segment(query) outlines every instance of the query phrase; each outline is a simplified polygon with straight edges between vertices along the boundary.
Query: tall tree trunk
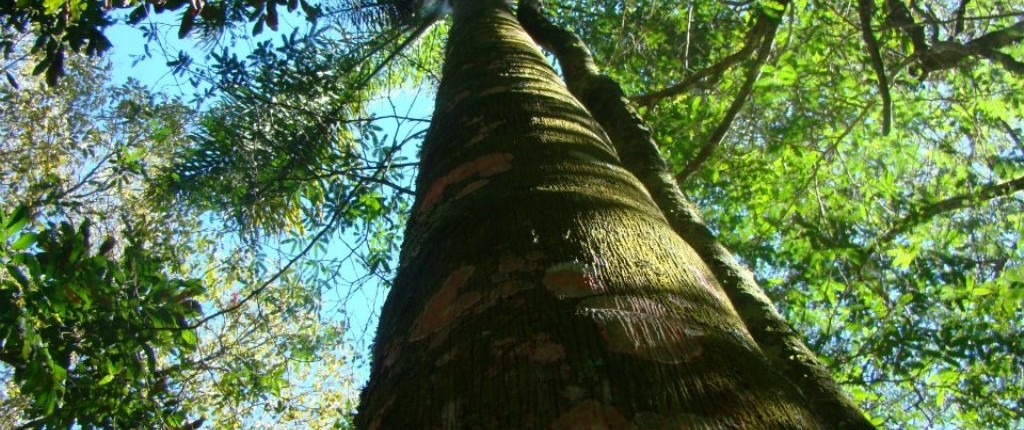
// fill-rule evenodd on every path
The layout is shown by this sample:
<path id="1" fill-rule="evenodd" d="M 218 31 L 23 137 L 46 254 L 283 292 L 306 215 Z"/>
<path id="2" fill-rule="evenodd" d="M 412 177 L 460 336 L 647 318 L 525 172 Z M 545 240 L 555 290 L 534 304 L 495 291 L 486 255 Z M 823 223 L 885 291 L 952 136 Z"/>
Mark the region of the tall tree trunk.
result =
<path id="1" fill-rule="evenodd" d="M 740 265 L 703 222 L 696 207 L 685 198 L 661 154 L 649 128 L 631 107 L 620 86 L 612 78 L 601 74 L 588 48 L 576 35 L 551 23 L 544 17 L 535 0 L 522 0 L 517 14 L 526 30 L 542 45 L 557 57 L 571 93 L 578 98 L 607 132 L 619 155 L 623 166 L 636 176 L 651 194 L 675 232 L 689 244 L 709 267 L 743 320 L 748 330 L 772 365 L 790 379 L 800 390 L 811 408 L 828 428 L 843 429 L 871 429 L 875 428 L 834 381 L 824 366 L 806 346 L 801 337 L 781 316 L 747 269 Z"/>
<path id="2" fill-rule="evenodd" d="M 821 428 L 790 381 L 773 370 L 705 263 L 672 229 L 641 183 L 624 169 L 605 133 L 565 88 L 502 0 L 454 0 L 452 28 L 434 118 L 422 150 L 416 202 L 407 228 L 398 275 L 380 318 L 369 384 L 364 391 L 356 423 L 359 429 L 534 429 Z"/>

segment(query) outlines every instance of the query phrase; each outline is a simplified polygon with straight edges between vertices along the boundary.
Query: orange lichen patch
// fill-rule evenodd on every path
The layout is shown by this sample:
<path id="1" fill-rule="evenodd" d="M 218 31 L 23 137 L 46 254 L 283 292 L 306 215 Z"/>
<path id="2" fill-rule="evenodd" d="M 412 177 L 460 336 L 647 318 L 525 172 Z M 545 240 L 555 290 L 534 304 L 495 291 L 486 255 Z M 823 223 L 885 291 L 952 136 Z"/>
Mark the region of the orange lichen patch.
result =
<path id="1" fill-rule="evenodd" d="M 484 374 L 488 379 L 492 379 L 496 377 L 501 373 L 501 369 L 499 366 L 495 365 L 490 365 L 492 366 L 489 366 L 485 369 Z"/>
<path id="2" fill-rule="evenodd" d="M 503 356 L 507 355 L 508 351 L 512 350 L 517 341 L 516 339 L 508 338 L 503 338 L 491 342 L 491 351 L 492 355 L 499 356 Z"/>
<path id="3" fill-rule="evenodd" d="M 597 294 L 601 292 L 603 288 L 598 278 L 586 267 L 578 263 L 561 263 L 550 267 L 546 270 L 545 275 L 542 280 L 543 284 L 561 298 L 579 297 Z"/>
<path id="4" fill-rule="evenodd" d="M 456 199 L 461 198 L 465 196 L 470 194 L 486 185 L 490 181 L 486 179 L 481 179 L 472 182 L 462 187 L 455 196 Z"/>
<path id="5" fill-rule="evenodd" d="M 420 205 L 419 211 L 425 211 L 435 204 L 442 196 L 448 187 L 474 177 L 486 178 L 510 170 L 513 156 L 507 153 L 492 153 L 460 165 L 431 184 Z"/>
<path id="6" fill-rule="evenodd" d="M 493 132 L 502 126 L 504 126 L 509 121 L 501 120 L 496 120 L 484 125 L 477 130 L 475 135 L 465 145 L 470 146 L 480 142 L 493 135 Z"/>
<path id="7" fill-rule="evenodd" d="M 480 300 L 467 304 L 465 309 L 470 310 L 474 313 L 478 314 L 501 302 L 509 297 L 513 296 L 524 290 L 534 288 L 534 284 L 520 281 L 508 281 L 500 284 L 496 287 L 485 292 L 483 295 L 477 296 Z"/>
<path id="8" fill-rule="evenodd" d="M 552 423 L 551 428 L 555 430 L 625 430 L 634 428 L 622 413 L 615 408 L 593 400 L 585 400 L 561 415 Z"/>
<path id="9" fill-rule="evenodd" d="M 429 349 L 435 349 L 445 344 L 452 325 L 458 317 L 465 314 L 466 310 L 474 306 L 483 296 L 479 293 L 474 291 L 465 293 L 459 296 L 451 306 L 451 311 L 443 318 L 441 323 L 434 332 L 425 333 L 431 335 Z"/>
<path id="10" fill-rule="evenodd" d="M 458 268 L 451 273 L 441 287 L 434 295 L 427 304 L 417 320 L 410 340 L 419 340 L 427 335 L 448 327 L 463 310 L 479 300 L 479 293 L 467 294 L 460 297 L 459 290 L 469 279 L 475 270 L 474 266 L 467 265 Z"/>
<path id="11" fill-rule="evenodd" d="M 504 357 L 520 359 L 536 364 L 544 365 L 549 364 L 559 363 L 563 361 L 566 355 L 565 348 L 560 344 L 553 342 L 547 334 L 537 334 L 532 339 L 524 340 L 510 338 L 502 339 L 492 342 L 491 347 L 492 354 L 499 357 Z"/>
<path id="12" fill-rule="evenodd" d="M 665 363 L 680 363 L 690 361 L 700 356 L 703 351 L 704 331 L 682 320 L 680 316 L 670 313 L 668 308 L 650 299 L 639 297 L 596 297 L 581 302 L 578 308 L 581 314 L 589 315 L 600 325 L 602 337 L 611 351 L 638 356 L 650 360 Z"/>

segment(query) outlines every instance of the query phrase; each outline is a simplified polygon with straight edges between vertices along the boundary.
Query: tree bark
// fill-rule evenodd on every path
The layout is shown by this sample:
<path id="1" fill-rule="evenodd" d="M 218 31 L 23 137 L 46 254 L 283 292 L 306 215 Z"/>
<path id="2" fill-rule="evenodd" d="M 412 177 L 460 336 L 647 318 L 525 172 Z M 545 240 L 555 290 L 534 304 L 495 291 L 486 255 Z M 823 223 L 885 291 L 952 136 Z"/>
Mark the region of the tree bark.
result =
<path id="1" fill-rule="evenodd" d="M 588 48 L 576 35 L 547 21 L 533 0 L 522 0 L 518 14 L 526 30 L 543 46 L 554 54 L 558 60 L 571 93 L 579 99 L 608 134 L 620 157 L 623 166 L 636 176 L 649 192 L 674 231 L 691 246 L 709 267 L 743 320 L 764 355 L 799 388 L 811 408 L 828 428 L 845 429 L 874 429 L 872 425 L 832 379 L 827 370 L 806 346 L 801 337 L 782 317 L 746 268 L 740 265 L 703 222 L 696 207 L 687 200 L 673 178 L 649 128 L 631 106 L 620 86 L 612 78 L 601 74 Z"/>
<path id="2" fill-rule="evenodd" d="M 453 0 L 453 23 L 434 118 L 423 146 L 416 199 L 407 229 L 397 278 L 382 311 L 368 385 L 364 390 L 355 424 L 361 429 L 549 429 L 822 428 L 792 384 L 771 367 L 705 263 L 672 229 L 641 183 L 624 168 L 605 133 L 578 101 L 571 96 L 502 0 Z"/>

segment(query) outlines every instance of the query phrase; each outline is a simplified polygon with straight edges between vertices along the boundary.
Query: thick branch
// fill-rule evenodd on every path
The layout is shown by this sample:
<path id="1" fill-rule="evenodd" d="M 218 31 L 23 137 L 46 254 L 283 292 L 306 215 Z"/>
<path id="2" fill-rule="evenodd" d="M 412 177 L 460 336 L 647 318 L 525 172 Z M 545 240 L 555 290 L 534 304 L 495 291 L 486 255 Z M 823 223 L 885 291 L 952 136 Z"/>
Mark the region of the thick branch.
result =
<path id="1" fill-rule="evenodd" d="M 926 41 L 923 27 L 914 20 L 906 4 L 901 0 L 886 0 L 889 25 L 909 37 L 914 47 L 914 55 L 918 60 L 918 70 L 922 79 L 930 72 L 948 69 L 958 66 L 970 57 L 982 57 L 999 64 L 1005 69 L 1013 73 L 1024 75 L 1024 62 L 1015 59 L 999 49 L 1019 43 L 1024 39 L 1024 21 L 1020 21 L 1008 27 L 982 35 L 966 43 L 933 40 L 931 45 Z M 955 26 L 962 26 L 963 11 L 958 9 Z M 961 9 L 965 8 L 966 1 L 961 4 Z"/>
<path id="2" fill-rule="evenodd" d="M 858 10 L 861 24 L 862 37 L 871 60 L 871 65 L 876 75 L 877 84 L 882 101 L 882 135 L 888 135 L 891 129 L 892 113 L 892 103 L 889 85 L 885 69 L 878 42 L 871 25 L 871 21 L 875 11 L 875 4 L 874 0 L 859 0 L 859 6 Z"/>
<path id="3" fill-rule="evenodd" d="M 1019 21 L 1013 25 L 1003 29 L 988 33 L 972 40 L 966 44 L 969 47 L 983 47 L 987 49 L 997 49 L 1021 42 L 1024 38 L 1024 21 Z"/>
<path id="4" fill-rule="evenodd" d="M 628 102 L 618 84 L 608 77 L 600 74 L 584 44 L 572 33 L 554 25 L 543 16 L 534 0 L 521 0 L 519 8 L 519 21 L 537 42 L 556 55 L 565 74 L 568 88 L 594 116 L 610 137 L 624 166 L 636 176 L 650 193 L 673 229 L 681 238 L 689 243 L 714 273 L 754 339 L 775 368 L 785 375 L 803 394 L 826 428 L 847 429 L 874 429 L 833 380 L 825 368 L 803 342 L 799 334 L 788 325 L 756 283 L 749 271 L 740 266 L 702 221 L 695 207 L 685 199 L 658 150 L 650 130 Z"/>
<path id="5" fill-rule="evenodd" d="M 1002 183 L 985 185 L 973 193 L 966 193 L 945 199 L 934 203 L 923 205 L 895 223 L 891 229 L 880 238 L 880 244 L 890 241 L 899 235 L 943 213 L 954 211 L 979 203 L 997 198 L 1011 195 L 1024 189 L 1024 176 Z"/>

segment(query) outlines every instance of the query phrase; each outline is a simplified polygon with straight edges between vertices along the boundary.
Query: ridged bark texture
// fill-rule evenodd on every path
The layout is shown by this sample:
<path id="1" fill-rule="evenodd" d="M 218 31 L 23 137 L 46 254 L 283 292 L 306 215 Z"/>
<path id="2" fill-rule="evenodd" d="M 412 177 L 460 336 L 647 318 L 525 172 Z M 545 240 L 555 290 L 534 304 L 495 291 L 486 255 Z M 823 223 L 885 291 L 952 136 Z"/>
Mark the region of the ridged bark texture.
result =
<path id="1" fill-rule="evenodd" d="M 359 429 L 754 429 L 821 428 L 789 382 L 771 369 L 712 274 L 695 252 L 673 231 L 640 182 L 624 169 L 603 130 L 568 92 L 502 0 L 455 0 L 445 65 L 432 124 L 423 146 L 416 201 L 405 237 L 398 275 L 381 315 L 371 371 L 356 421 Z"/>
<path id="2" fill-rule="evenodd" d="M 826 369 L 806 346 L 800 336 L 782 317 L 746 268 L 740 264 L 705 225 L 696 208 L 683 195 L 659 150 L 650 130 L 629 103 L 620 86 L 612 78 L 601 74 L 585 44 L 572 33 L 547 21 L 533 0 L 522 1 L 518 14 L 527 31 L 543 46 L 556 55 L 570 90 L 607 132 L 625 168 L 635 175 L 651 194 L 675 232 L 687 242 L 710 268 L 761 349 L 775 367 L 788 377 L 800 390 L 811 408 L 828 428 L 843 429 L 871 429 L 875 428 L 834 381 Z"/>

